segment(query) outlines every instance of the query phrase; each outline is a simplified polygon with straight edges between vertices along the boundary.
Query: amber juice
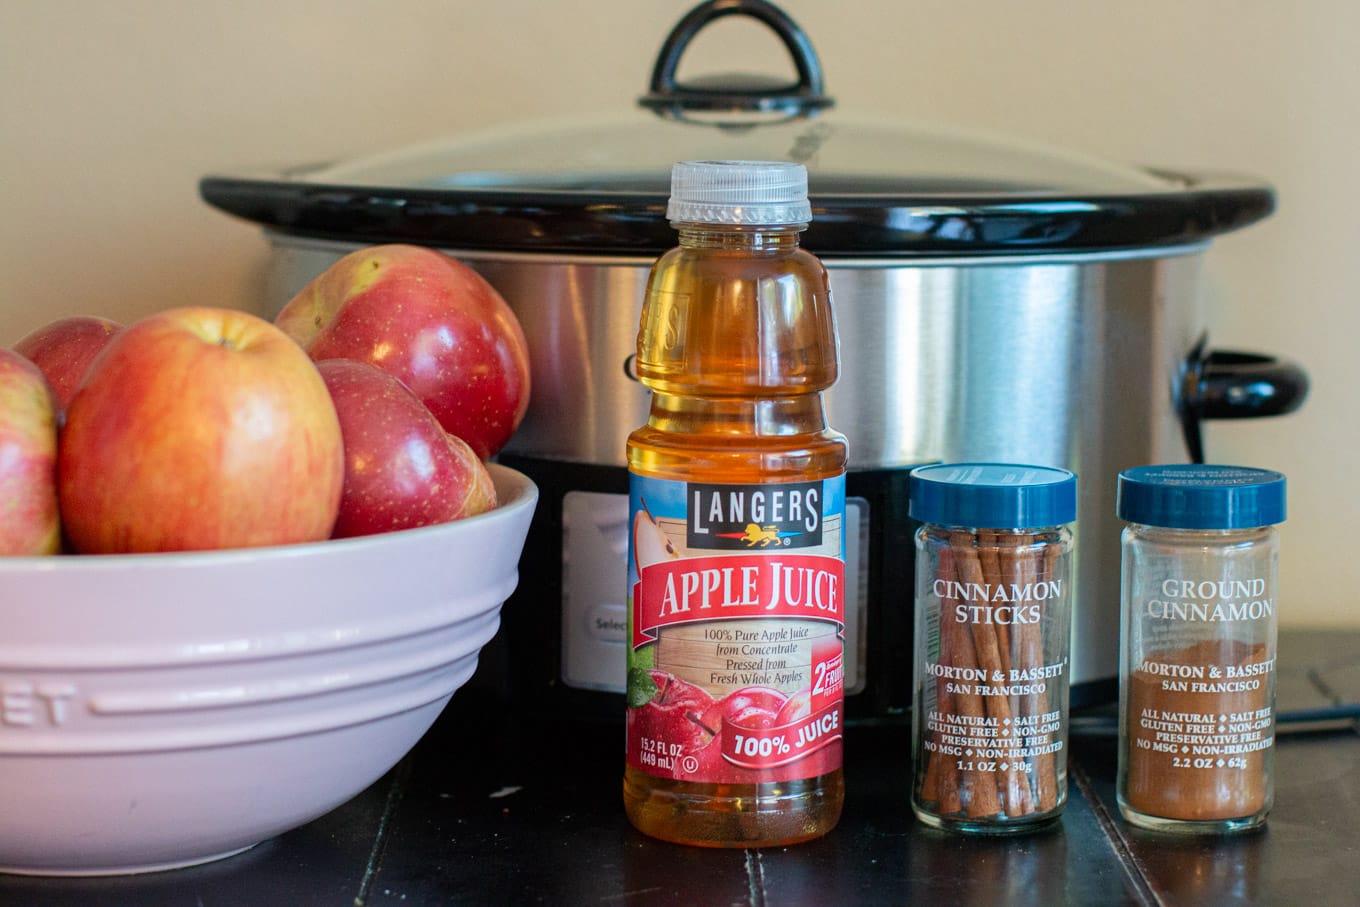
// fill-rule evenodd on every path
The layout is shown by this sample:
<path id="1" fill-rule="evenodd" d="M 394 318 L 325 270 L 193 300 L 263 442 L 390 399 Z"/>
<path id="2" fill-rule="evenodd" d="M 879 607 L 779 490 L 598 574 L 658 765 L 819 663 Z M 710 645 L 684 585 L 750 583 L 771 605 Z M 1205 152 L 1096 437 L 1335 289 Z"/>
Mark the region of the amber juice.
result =
<path id="1" fill-rule="evenodd" d="M 629 437 L 628 464 L 634 475 L 688 483 L 781 483 L 843 476 L 847 454 L 844 439 L 827 427 L 821 392 L 833 384 L 837 374 L 836 339 L 825 270 L 819 259 L 797 246 L 801 225 L 772 228 L 682 224 L 679 245 L 653 266 L 641 319 L 637 375 L 653 392 L 648 423 Z M 629 820 L 642 832 L 667 840 L 707 846 L 772 846 L 815 838 L 835 826 L 842 808 L 843 786 L 838 743 L 833 767 L 813 778 L 755 783 L 704 783 L 667 778 L 630 766 L 625 768 L 624 801 Z"/>

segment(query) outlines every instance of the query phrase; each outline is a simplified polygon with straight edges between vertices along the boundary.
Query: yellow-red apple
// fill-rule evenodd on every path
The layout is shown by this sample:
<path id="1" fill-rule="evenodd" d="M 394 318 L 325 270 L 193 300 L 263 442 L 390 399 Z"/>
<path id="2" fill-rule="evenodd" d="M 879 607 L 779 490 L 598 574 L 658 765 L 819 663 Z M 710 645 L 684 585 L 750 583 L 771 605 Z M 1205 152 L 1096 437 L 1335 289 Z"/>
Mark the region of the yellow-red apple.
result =
<path id="1" fill-rule="evenodd" d="M 57 416 L 55 399 L 46 380 L 38 367 L 16 352 L 0 349 L 0 555 L 43 555 L 56 553 L 60 546 L 60 522 L 56 488 Z"/>
<path id="2" fill-rule="evenodd" d="M 401 381 L 369 363 L 340 359 L 318 362 L 318 369 L 329 390 L 340 421 L 345 451 L 345 478 L 339 513 L 333 533 L 335 537 L 357 536 L 442 523 L 474 515 L 496 507 L 495 489 L 486 466 L 465 442 L 444 430 L 428 409 Z"/>
<path id="3" fill-rule="evenodd" d="M 60 409 L 64 410 L 75 390 L 94 358 L 123 326 L 118 322 L 95 316 L 73 316 L 56 320 L 31 332 L 16 343 L 13 349 L 37 365 L 48 381 L 56 397 Z"/>
<path id="4" fill-rule="evenodd" d="M 329 538 L 337 515 L 344 471 L 341 428 L 329 394 L 313 362 L 288 336 L 268 322 L 243 311 L 195 306 L 168 310 L 129 325 L 96 357 L 70 402 L 59 448 L 58 489 L 66 535 L 80 554 L 230 548 L 314 541 Z"/>
<path id="5" fill-rule="evenodd" d="M 365 248 L 344 256 L 311 281 L 277 315 L 274 322 L 297 341 L 316 361 L 339 358 L 370 362 L 402 381 L 424 402 L 445 429 L 463 439 L 484 459 L 499 451 L 520 424 L 528 404 L 530 380 L 526 339 L 516 316 L 497 291 L 470 267 L 433 249 L 393 243 Z"/>

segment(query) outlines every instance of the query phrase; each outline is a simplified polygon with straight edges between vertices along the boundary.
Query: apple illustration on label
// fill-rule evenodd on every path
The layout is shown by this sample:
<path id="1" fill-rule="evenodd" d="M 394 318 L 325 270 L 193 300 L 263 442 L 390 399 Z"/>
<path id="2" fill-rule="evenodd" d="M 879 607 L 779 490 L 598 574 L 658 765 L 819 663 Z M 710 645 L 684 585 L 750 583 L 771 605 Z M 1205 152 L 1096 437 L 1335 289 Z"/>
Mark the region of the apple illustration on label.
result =
<path id="1" fill-rule="evenodd" d="M 781 726 L 809 717 L 811 713 L 811 690 L 810 685 L 793 694 L 780 709 L 775 720 L 776 725 Z"/>
<path id="2" fill-rule="evenodd" d="M 633 523 L 633 545 L 634 563 L 639 576 L 644 568 L 671 559 L 678 558 L 679 554 L 644 505 L 644 507 L 636 512 Z"/>
<path id="3" fill-rule="evenodd" d="M 758 686 L 749 686 L 731 692 L 713 704 L 702 718 L 704 724 L 718 733 L 725 719 L 727 724 L 746 729 L 765 729 L 775 726 L 777 716 L 788 700 L 783 692 L 773 688 Z"/>
<path id="4" fill-rule="evenodd" d="M 657 692 L 652 701 L 659 705 L 696 709 L 701 713 L 713 704 L 712 696 L 701 687 L 661 670 L 653 669 L 648 672 L 657 687 Z"/>

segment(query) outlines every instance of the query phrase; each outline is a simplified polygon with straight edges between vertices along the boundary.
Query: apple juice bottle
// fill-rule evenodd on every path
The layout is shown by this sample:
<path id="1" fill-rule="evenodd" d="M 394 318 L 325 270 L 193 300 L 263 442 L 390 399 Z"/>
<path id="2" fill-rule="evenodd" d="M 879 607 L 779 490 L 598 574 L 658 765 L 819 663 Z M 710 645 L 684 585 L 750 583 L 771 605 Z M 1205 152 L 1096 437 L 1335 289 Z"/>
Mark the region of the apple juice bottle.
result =
<path id="1" fill-rule="evenodd" d="M 753 847 L 795 843 L 822 835 L 836 825 L 842 805 L 845 441 L 826 424 L 822 394 L 837 378 L 837 342 L 826 270 L 798 241 L 810 218 L 806 170 L 799 163 L 682 162 L 674 166 L 668 216 L 679 232 L 679 244 L 652 267 L 641 316 L 636 373 L 652 393 L 649 418 L 628 440 L 631 509 L 625 806 L 632 824 L 653 837 L 706 847 Z"/>

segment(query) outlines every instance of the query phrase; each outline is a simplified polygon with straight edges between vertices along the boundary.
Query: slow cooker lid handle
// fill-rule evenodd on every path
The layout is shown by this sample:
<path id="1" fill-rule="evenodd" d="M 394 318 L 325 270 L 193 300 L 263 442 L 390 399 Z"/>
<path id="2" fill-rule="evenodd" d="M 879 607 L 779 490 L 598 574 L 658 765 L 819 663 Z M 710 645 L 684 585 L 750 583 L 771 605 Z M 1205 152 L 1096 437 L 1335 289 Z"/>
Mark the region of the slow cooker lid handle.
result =
<path id="1" fill-rule="evenodd" d="M 652 73 L 649 92 L 638 100 L 639 104 L 660 114 L 680 119 L 685 112 L 706 111 L 782 113 L 794 116 L 807 116 L 833 105 L 835 100 L 825 95 L 820 63 L 807 35 L 785 12 L 766 0 L 707 0 L 688 12 L 674 28 L 663 43 Z M 675 77 L 681 57 L 697 33 L 715 20 L 731 15 L 747 15 L 770 27 L 789 51 L 798 75 L 795 84 L 765 76 L 746 74 L 730 74 L 701 77 L 682 84 Z"/>

